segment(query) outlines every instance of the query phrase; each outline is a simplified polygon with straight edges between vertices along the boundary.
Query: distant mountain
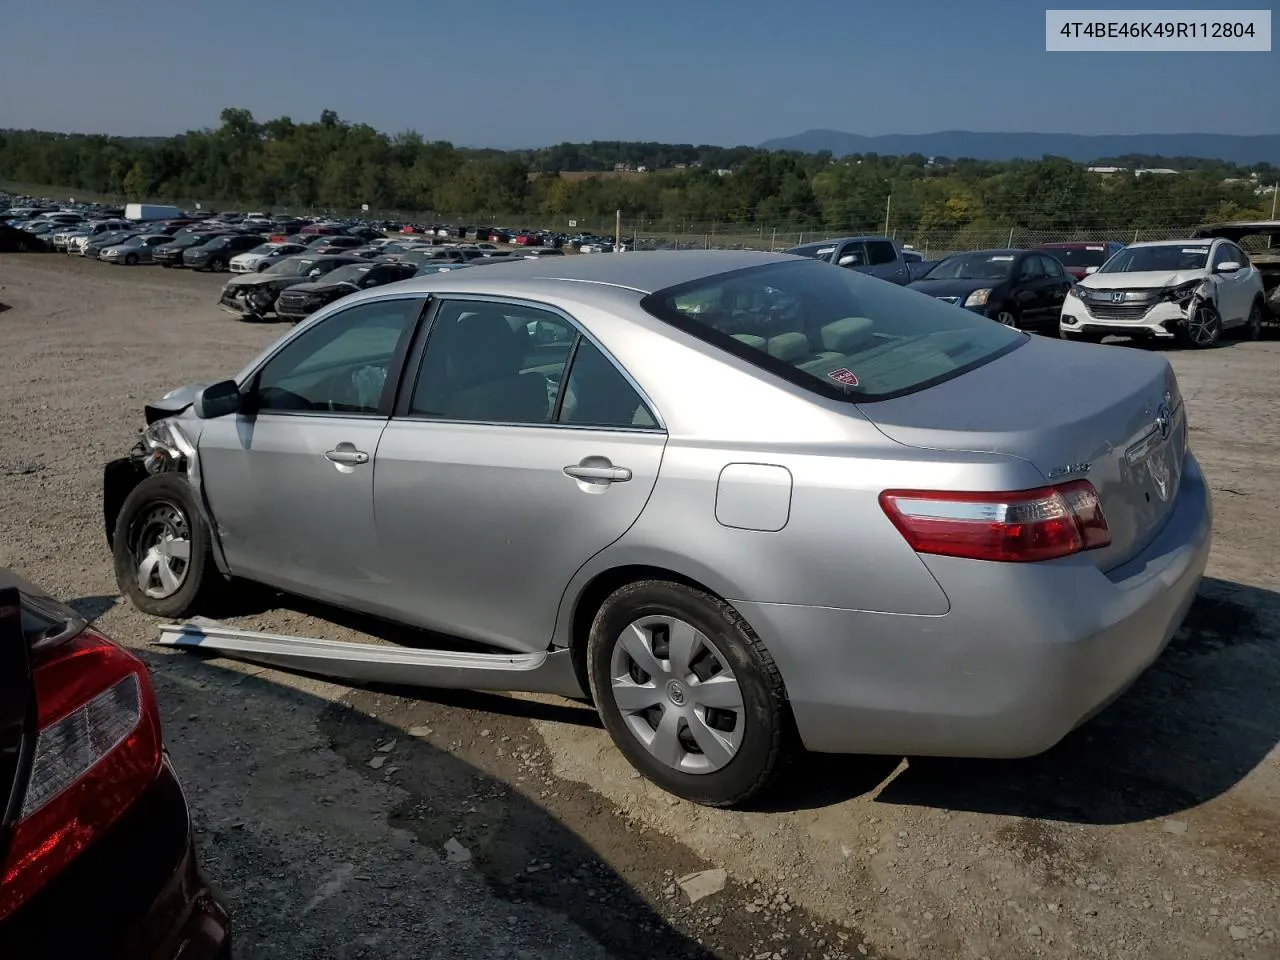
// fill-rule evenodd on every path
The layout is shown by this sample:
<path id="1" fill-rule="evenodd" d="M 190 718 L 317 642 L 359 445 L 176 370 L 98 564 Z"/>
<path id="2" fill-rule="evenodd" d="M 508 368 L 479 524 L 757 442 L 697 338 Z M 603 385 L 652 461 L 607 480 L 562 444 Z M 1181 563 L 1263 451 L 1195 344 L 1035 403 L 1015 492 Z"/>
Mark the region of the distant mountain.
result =
<path id="1" fill-rule="evenodd" d="M 1135 155 L 1202 158 L 1244 165 L 1266 162 L 1280 165 L 1280 134 L 1248 136 L 1199 133 L 1106 135 L 1094 136 L 1065 134 L 950 131 L 927 134 L 896 134 L 871 137 L 831 130 L 815 129 L 793 136 L 770 140 L 760 145 L 761 149 L 813 153 L 829 150 L 834 156 L 873 153 L 892 156 L 916 153 L 931 156 L 999 161 L 1018 159 L 1037 160 L 1046 155 L 1060 156 L 1079 162 L 1090 162 L 1100 158 Z"/>

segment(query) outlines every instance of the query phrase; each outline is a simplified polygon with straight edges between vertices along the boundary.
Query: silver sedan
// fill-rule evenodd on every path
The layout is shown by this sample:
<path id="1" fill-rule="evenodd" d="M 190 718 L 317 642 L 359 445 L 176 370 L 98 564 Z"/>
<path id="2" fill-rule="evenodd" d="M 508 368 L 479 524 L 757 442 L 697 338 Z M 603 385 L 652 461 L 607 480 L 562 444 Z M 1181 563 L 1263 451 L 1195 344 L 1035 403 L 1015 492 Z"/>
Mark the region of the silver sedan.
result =
<path id="1" fill-rule="evenodd" d="M 172 242 L 173 238 L 168 235 L 138 235 L 130 238 L 119 244 L 107 247 L 98 254 L 99 259 L 106 262 L 129 265 L 148 264 L 153 262 L 153 252 L 156 247 Z"/>
<path id="2" fill-rule="evenodd" d="M 104 492 L 119 589 L 143 611 L 182 619 L 237 577 L 466 640 L 469 648 L 411 649 L 183 626 L 166 633 L 170 641 L 347 680 L 534 691 L 593 699 L 613 740 L 640 772 L 669 791 L 703 804 L 739 805 L 775 780 L 796 747 L 825 752 L 1019 758 L 1044 751 L 1115 698 L 1161 653 L 1193 599 L 1210 549 L 1211 509 L 1174 374 L 1163 356 L 1034 337 L 894 285 L 811 260 L 754 253 L 681 252 L 527 260 L 418 278 L 342 298 L 287 334 L 228 381 L 178 389 L 148 407 L 149 425 L 135 454 L 108 464 Z"/>

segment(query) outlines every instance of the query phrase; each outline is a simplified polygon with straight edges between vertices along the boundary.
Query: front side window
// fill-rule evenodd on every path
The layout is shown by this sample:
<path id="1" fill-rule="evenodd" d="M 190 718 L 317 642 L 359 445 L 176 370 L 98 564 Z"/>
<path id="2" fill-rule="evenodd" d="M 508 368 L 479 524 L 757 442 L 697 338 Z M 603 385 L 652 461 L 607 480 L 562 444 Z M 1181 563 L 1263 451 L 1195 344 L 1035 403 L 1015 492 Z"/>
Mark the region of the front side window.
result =
<path id="1" fill-rule="evenodd" d="M 648 313 L 783 378 L 824 395 L 860 401 L 883 399 L 908 393 L 961 374 L 1024 344 L 1026 335 L 925 295 L 847 270 L 832 270 L 819 263 L 791 260 L 709 277 L 651 294 L 640 303 Z"/>
<path id="2" fill-rule="evenodd" d="M 316 412 L 377 415 L 393 360 L 411 332 L 421 310 L 422 300 L 414 298 L 359 303 L 334 314 L 298 335 L 266 362 L 255 379 L 254 406 L 259 411 Z"/>
<path id="3" fill-rule="evenodd" d="M 446 301 L 434 321 L 410 403 L 409 415 L 451 420 L 528 425 L 549 424 L 622 428 L 655 427 L 656 421 L 630 383 L 607 356 L 561 314 L 519 304 L 470 301 Z"/>
<path id="4" fill-rule="evenodd" d="M 897 261 L 898 257 L 897 251 L 893 244 L 887 241 L 873 240 L 866 243 L 869 264 L 873 266 L 888 264 Z"/>

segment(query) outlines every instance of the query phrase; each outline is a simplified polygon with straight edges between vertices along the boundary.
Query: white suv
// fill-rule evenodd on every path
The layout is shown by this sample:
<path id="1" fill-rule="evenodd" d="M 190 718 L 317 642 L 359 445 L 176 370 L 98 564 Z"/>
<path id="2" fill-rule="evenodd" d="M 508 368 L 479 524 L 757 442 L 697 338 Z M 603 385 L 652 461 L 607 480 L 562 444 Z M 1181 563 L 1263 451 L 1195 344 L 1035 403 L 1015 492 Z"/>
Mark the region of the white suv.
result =
<path id="1" fill-rule="evenodd" d="M 1227 329 L 1239 328 L 1253 340 L 1259 335 L 1264 309 L 1264 287 L 1262 277 L 1244 252 L 1232 242 L 1220 238 L 1136 243 L 1121 250 L 1072 288 L 1062 307 L 1059 330 L 1065 339 L 1100 341 L 1105 335 L 1175 337 L 1195 347 L 1211 346 Z M 1193 294 L 1208 280 L 1209 293 L 1196 317 L 1186 316 Z"/>

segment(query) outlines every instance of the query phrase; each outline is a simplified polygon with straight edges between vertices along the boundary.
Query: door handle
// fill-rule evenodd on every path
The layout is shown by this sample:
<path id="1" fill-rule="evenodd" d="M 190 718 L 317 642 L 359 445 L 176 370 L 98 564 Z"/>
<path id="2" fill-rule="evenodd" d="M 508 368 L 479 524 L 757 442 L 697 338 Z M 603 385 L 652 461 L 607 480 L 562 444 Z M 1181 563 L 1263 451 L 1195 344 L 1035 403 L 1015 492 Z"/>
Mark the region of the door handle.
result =
<path id="1" fill-rule="evenodd" d="M 367 463 L 370 458 L 368 453 L 350 448 L 340 448 L 327 451 L 324 457 L 335 463 L 347 465 L 358 465 Z"/>
<path id="2" fill-rule="evenodd" d="M 603 482 L 625 482 L 632 479 L 632 472 L 629 468 L 604 465 L 575 464 L 563 467 L 563 473 L 568 477 L 580 480 Z"/>

